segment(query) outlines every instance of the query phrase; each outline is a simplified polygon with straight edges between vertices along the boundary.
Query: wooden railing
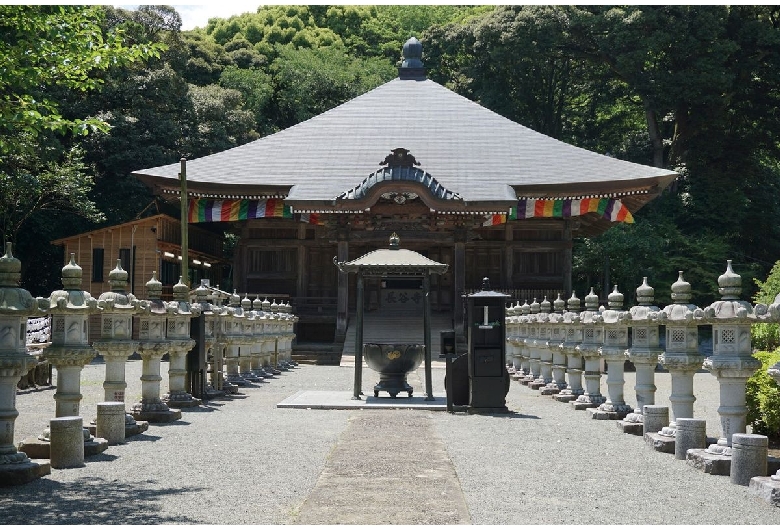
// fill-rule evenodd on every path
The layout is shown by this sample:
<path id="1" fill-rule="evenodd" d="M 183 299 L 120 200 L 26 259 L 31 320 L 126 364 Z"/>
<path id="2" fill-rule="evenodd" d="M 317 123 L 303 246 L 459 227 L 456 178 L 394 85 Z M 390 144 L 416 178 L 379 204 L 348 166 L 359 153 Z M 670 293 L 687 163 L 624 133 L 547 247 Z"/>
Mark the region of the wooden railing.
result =
<path id="1" fill-rule="evenodd" d="M 337 310 L 337 297 L 292 297 L 292 303 L 293 313 L 297 315 L 335 315 Z"/>

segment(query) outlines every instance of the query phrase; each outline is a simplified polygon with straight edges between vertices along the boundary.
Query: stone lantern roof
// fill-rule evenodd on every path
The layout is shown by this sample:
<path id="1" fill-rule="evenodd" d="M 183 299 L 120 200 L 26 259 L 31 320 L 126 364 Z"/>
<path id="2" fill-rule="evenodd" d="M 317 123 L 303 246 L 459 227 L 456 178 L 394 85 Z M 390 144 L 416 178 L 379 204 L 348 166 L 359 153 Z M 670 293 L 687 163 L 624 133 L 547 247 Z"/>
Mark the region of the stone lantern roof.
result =
<path id="1" fill-rule="evenodd" d="M 713 302 L 711 305 L 704 309 L 704 314 L 705 318 L 711 321 L 721 321 L 725 320 L 740 321 L 754 320 L 760 315 L 767 313 L 767 307 L 763 304 L 757 305 L 755 309 L 750 303 L 739 299 L 742 288 L 742 281 L 741 276 L 735 273 L 732 268 L 732 261 L 727 259 L 727 270 L 718 278 L 719 292 L 722 296 L 721 300 Z"/>
<path id="2" fill-rule="evenodd" d="M 117 259 L 116 267 L 109 273 L 109 283 L 111 290 L 100 295 L 98 299 L 99 303 L 101 302 L 104 307 L 117 311 L 133 311 L 137 309 L 139 303 L 135 296 L 126 292 L 128 280 L 128 273 L 122 268 L 120 259 Z"/>
<path id="3" fill-rule="evenodd" d="M 70 253 L 70 262 L 62 268 L 62 282 L 64 289 L 53 291 L 49 298 L 50 312 L 54 313 L 59 312 L 93 312 L 97 311 L 97 300 L 91 296 L 89 292 L 82 290 L 82 268 L 75 263 L 75 253 Z"/>
<path id="4" fill-rule="evenodd" d="M 21 277 L 21 262 L 12 255 L 12 245 L 9 241 L 6 245 L 5 253 L 0 259 L 0 314 L 20 316 L 30 316 L 38 314 L 38 301 L 26 290 L 20 287 L 19 284 Z"/>

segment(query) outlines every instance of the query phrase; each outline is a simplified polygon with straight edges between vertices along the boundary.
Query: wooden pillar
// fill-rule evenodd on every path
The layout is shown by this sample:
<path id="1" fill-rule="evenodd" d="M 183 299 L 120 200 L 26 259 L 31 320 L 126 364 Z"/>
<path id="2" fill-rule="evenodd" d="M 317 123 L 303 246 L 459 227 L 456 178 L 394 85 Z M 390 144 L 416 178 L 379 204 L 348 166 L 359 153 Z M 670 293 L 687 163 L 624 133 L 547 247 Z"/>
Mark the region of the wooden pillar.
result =
<path id="1" fill-rule="evenodd" d="M 357 284 L 356 288 L 357 302 L 355 340 L 355 369 L 354 373 L 353 400 L 361 400 L 360 395 L 362 386 L 363 340 L 364 284 L 362 271 L 357 272 Z"/>
<path id="2" fill-rule="evenodd" d="M 431 315 L 430 292 L 430 273 L 426 273 L 423 279 L 423 302 L 424 320 L 423 324 L 424 328 L 425 365 L 426 395 L 425 401 L 431 401 L 435 400 L 432 389 L 432 369 L 431 364 L 432 354 L 431 350 L 432 346 L 431 333 Z"/>
<path id="3" fill-rule="evenodd" d="M 346 335 L 348 320 L 348 274 L 344 272 L 339 271 L 338 276 L 336 338 L 337 343 L 343 341 Z M 346 234 L 339 234 L 339 239 L 337 245 L 337 262 L 347 262 L 349 249 Z"/>
<path id="4" fill-rule="evenodd" d="M 567 219 L 564 223 L 563 239 L 567 244 L 563 252 L 563 284 L 564 294 L 562 294 L 565 299 L 571 295 L 572 289 L 572 262 L 573 258 L 572 243 L 572 221 Z"/>
<path id="5" fill-rule="evenodd" d="M 236 289 L 246 292 L 247 290 L 247 279 L 249 253 L 246 245 L 239 240 L 239 242 L 236 248 L 234 257 L 233 276 L 233 284 Z M 216 286 L 213 283 L 212 287 Z"/>
<path id="6" fill-rule="evenodd" d="M 297 247 L 297 272 L 296 295 L 298 297 L 307 297 L 306 288 L 308 272 L 307 267 L 307 247 L 300 242 Z"/>
<path id="7" fill-rule="evenodd" d="M 512 227 L 508 221 L 505 225 L 505 238 L 506 244 L 504 247 L 504 263 L 503 276 L 501 280 L 504 289 L 514 289 L 513 280 L 513 261 L 514 249 L 512 244 L 513 238 L 513 232 Z"/>
<path id="8" fill-rule="evenodd" d="M 463 335 L 464 331 L 463 323 L 465 315 L 463 313 L 464 310 L 462 296 L 465 292 L 465 246 L 466 234 L 464 229 L 456 229 L 453 257 L 454 294 L 453 299 L 455 325 L 456 335 Z"/>

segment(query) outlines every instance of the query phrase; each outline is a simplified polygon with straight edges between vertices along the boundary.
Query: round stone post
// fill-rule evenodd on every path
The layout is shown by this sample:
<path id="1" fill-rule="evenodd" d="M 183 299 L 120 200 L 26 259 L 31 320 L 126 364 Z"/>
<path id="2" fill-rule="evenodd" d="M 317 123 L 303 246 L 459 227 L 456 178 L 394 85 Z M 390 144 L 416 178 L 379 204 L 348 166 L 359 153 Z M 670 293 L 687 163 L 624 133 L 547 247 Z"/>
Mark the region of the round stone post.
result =
<path id="1" fill-rule="evenodd" d="M 604 403 L 605 399 L 600 390 L 601 371 L 600 366 L 600 352 L 603 341 L 603 320 L 598 305 L 598 297 L 591 288 L 590 292 L 585 298 L 585 310 L 580 315 L 580 320 L 582 327 L 582 342 L 576 347 L 585 362 L 585 392 L 570 403 L 576 410 L 583 410 L 596 407 Z"/>
<path id="2" fill-rule="evenodd" d="M 583 361 L 580 352 L 577 348 L 582 341 L 582 328 L 580 324 L 580 302 L 574 291 L 567 303 L 567 310 L 563 315 L 563 323 L 565 338 L 559 348 L 566 358 L 566 373 L 568 380 L 568 385 L 553 398 L 561 402 L 571 402 L 584 393 L 582 382 L 582 365 Z"/>
<path id="3" fill-rule="evenodd" d="M 58 469 L 84 467 L 84 456 L 85 458 L 84 446 L 83 421 L 81 417 L 68 417 L 61 417 L 50 420 L 50 435 L 51 457 L 50 459 L 51 467 Z"/>
<path id="4" fill-rule="evenodd" d="M 668 407 L 656 405 L 644 405 L 642 410 L 643 424 L 642 432 L 644 436 L 650 433 L 654 434 L 669 424 L 669 411 Z"/>
<path id="5" fill-rule="evenodd" d="M 40 307 L 49 305 L 44 301 L 33 298 L 30 293 L 18 286 L 21 276 L 21 262 L 13 256 L 11 242 L 6 244 L 5 254 L 0 259 L 0 483 L 11 485 L 26 483 L 50 473 L 50 466 L 31 461 L 25 453 L 18 451 L 14 443 L 14 424 L 19 412 L 15 408 L 17 384 L 35 362 L 35 358 L 26 352 L 26 329 L 28 316 L 41 316 Z"/>
<path id="6" fill-rule="evenodd" d="M 746 486 L 750 484 L 752 477 L 763 477 L 767 475 L 768 453 L 768 437 L 759 435 L 739 433 L 734 433 L 732 437 L 732 459 L 730 473 L 730 483 Z"/>
<path id="7" fill-rule="evenodd" d="M 98 312 L 97 301 L 87 292 L 82 290 L 82 269 L 75 262 L 75 255 L 71 253 L 69 263 L 62 268 L 62 279 L 63 289 L 52 292 L 49 298 L 49 311 L 52 316 L 51 344 L 47 350 L 47 358 L 57 372 L 57 389 L 55 395 L 55 418 L 80 417 L 80 404 L 82 397 L 80 390 L 80 376 L 84 366 L 94 358 L 95 353 L 89 344 L 89 316 Z M 36 438 L 29 438 L 20 443 L 19 449 L 36 458 L 56 458 L 51 452 L 50 437 L 50 428 L 48 427 Z M 89 455 L 97 454 L 109 447 L 105 440 L 92 438 L 88 429 L 83 429 L 82 443 L 84 454 Z"/>
<path id="8" fill-rule="evenodd" d="M 565 378 L 566 368 L 566 356 L 561 349 L 561 345 L 565 341 L 566 335 L 563 315 L 565 308 L 565 304 L 559 293 L 553 304 L 553 313 L 550 314 L 549 319 L 550 336 L 546 346 L 547 351 L 551 352 L 552 372 L 552 381 L 545 386 L 540 393 L 543 395 L 554 395 L 559 393 L 568 386 Z"/>
<path id="9" fill-rule="evenodd" d="M 170 351 L 170 342 L 167 337 L 167 314 L 169 309 L 161 299 L 162 293 L 162 285 L 156 278 L 156 272 L 152 272 L 152 279 L 146 284 L 148 301 L 145 311 L 139 316 L 139 351 L 142 358 L 142 401 L 133 405 L 131 409 L 133 417 L 137 420 L 143 420 L 155 423 L 165 423 L 181 419 L 181 410 L 171 408 L 161 400 L 160 392 L 161 372 L 161 360 L 164 354 Z M 183 285 L 180 277 L 179 284 Z M 171 311 L 175 310 L 172 306 Z"/>
<path id="10" fill-rule="evenodd" d="M 115 445 L 124 443 L 126 438 L 125 417 L 125 408 L 123 402 L 103 402 L 97 404 L 96 431 L 96 435 L 107 440 L 109 445 Z"/>
<path id="11" fill-rule="evenodd" d="M 192 317 L 199 317 L 203 305 L 197 303 L 192 305 L 189 302 L 189 288 L 181 279 L 173 288 L 173 301 L 167 304 L 167 320 L 166 337 L 168 342 L 169 362 L 168 376 L 169 380 L 169 391 L 167 395 L 163 396 L 162 401 L 169 406 L 177 409 L 197 407 L 201 404 L 201 400 L 194 397 L 186 390 L 186 355 L 195 345 L 195 341 L 190 338 L 190 325 Z M 196 291 L 197 300 L 205 300 L 203 293 L 208 291 L 201 285 Z"/>
<path id="12" fill-rule="evenodd" d="M 705 309 L 705 319 L 713 325 L 713 354 L 703 365 L 717 378 L 720 388 L 720 405 L 717 411 L 720 417 L 721 433 L 718 441 L 707 449 L 707 453 L 727 456 L 731 454 L 732 434 L 745 432 L 747 411 L 745 392 L 746 381 L 761 366 L 759 361 L 752 356 L 751 343 L 751 324 L 757 322 L 756 312 L 766 313 L 766 306 L 756 306 L 756 310 L 747 302 L 739 300 L 741 289 L 741 277 L 733 271 L 729 259 L 726 272 L 718 278 L 719 289 L 722 299 L 713 303 Z"/>
<path id="13" fill-rule="evenodd" d="M 698 350 L 698 325 L 702 323 L 703 311 L 689 302 L 691 297 L 691 286 L 683 277 L 683 272 L 679 271 L 678 280 L 671 285 L 673 303 L 664 307 L 666 327 L 666 339 L 665 350 L 658 359 L 671 375 L 671 392 L 669 399 L 671 403 L 670 424 L 657 433 L 645 433 L 645 439 L 661 452 L 674 453 L 674 438 L 676 430 L 676 418 L 692 418 L 695 398 L 693 391 L 693 376 L 702 367 L 703 357 Z"/>
<path id="14" fill-rule="evenodd" d="M 125 402 L 125 390 L 127 386 L 125 375 L 125 362 L 138 348 L 138 342 L 132 339 L 132 320 L 134 315 L 142 310 L 144 306 L 134 295 L 126 293 L 128 273 L 121 268 L 121 260 L 117 259 L 117 265 L 109 274 L 109 283 L 111 291 L 101 294 L 97 304 L 102 308 L 101 317 L 101 338 L 93 343 L 93 348 L 103 355 L 105 363 L 104 400 L 114 402 Z M 132 436 L 148 429 L 148 421 L 137 422 L 131 414 L 126 414 L 126 436 Z"/>
<path id="15" fill-rule="evenodd" d="M 687 456 L 688 449 L 700 449 L 706 447 L 706 421 L 702 419 L 688 418 L 678 418 L 675 440 L 675 458 L 679 460 L 686 460 Z"/>
<path id="16" fill-rule="evenodd" d="M 637 405 L 634 411 L 626 416 L 625 420 L 621 426 L 624 432 L 642 435 L 644 428 L 643 410 L 646 405 L 655 405 L 655 397 L 656 387 L 654 383 L 654 375 L 659 356 L 663 351 L 660 347 L 660 326 L 665 320 L 666 314 L 653 304 L 654 298 L 654 289 L 649 286 L 645 277 L 641 286 L 636 289 L 636 294 L 638 305 L 633 307 L 629 310 L 632 332 L 632 341 L 631 346 L 628 350 L 628 357 L 634 365 L 636 370 L 636 383 L 634 387 Z"/>
<path id="17" fill-rule="evenodd" d="M 624 402 L 624 364 L 627 356 L 630 314 L 622 310 L 624 297 L 615 284 L 613 292 L 608 295 L 608 301 L 609 309 L 602 312 L 604 330 L 601 357 L 608 362 L 607 377 L 608 396 L 605 402 L 592 412 L 592 419 L 610 419 L 621 420 L 634 409 Z"/>

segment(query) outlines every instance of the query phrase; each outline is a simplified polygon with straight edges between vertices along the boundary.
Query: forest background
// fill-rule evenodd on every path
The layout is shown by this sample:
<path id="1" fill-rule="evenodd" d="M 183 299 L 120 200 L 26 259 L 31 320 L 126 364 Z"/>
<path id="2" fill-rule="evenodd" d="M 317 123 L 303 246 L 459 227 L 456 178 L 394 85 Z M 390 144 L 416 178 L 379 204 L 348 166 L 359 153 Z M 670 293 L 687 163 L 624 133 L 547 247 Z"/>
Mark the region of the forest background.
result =
<path id="1" fill-rule="evenodd" d="M 618 224 L 600 237 L 575 241 L 574 284 L 581 297 L 591 286 L 604 295 L 617 283 L 630 304 L 643 276 L 648 276 L 659 306 L 670 302 L 669 287 L 681 269 L 694 289 L 694 304 L 708 305 L 717 294 L 717 279 L 729 258 L 743 278 L 744 298 L 754 296 L 780 254 L 780 7 L 776 6 L 380 6 L 266 6 L 245 15 L 210 19 L 207 27 L 181 32 L 181 18 L 172 6 L 141 6 L 135 11 L 99 6 L 0 6 L 0 230 L 23 263 L 23 287 L 42 297 L 59 287 L 63 253 L 51 240 L 157 213 L 158 203 L 130 172 L 222 151 L 294 125 L 357 96 L 395 77 L 403 43 L 412 35 L 421 39 L 429 78 L 511 120 L 568 143 L 617 158 L 676 170 L 681 177 L 660 197 L 635 214 L 635 224 Z"/>

